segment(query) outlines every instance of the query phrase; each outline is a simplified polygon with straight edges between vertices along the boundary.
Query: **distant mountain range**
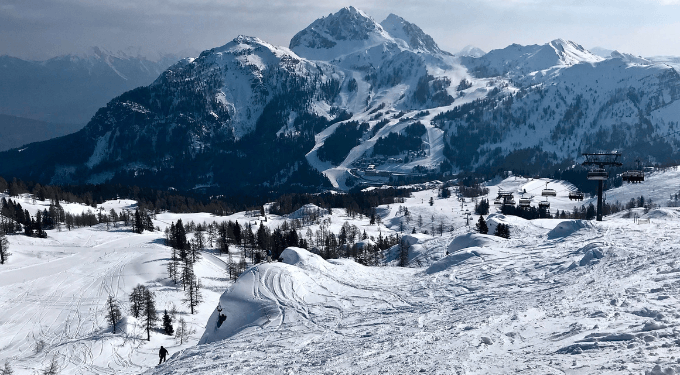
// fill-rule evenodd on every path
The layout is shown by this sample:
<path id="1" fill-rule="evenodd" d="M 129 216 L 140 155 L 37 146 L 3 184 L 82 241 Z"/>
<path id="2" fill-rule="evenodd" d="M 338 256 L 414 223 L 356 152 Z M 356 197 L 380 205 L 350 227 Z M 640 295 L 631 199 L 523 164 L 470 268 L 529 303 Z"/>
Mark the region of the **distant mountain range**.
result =
<path id="1" fill-rule="evenodd" d="M 86 124 L 98 109 L 104 106 L 113 98 L 131 89 L 150 84 L 166 69 L 184 56 L 166 55 L 153 60 L 137 55 L 129 55 L 122 52 L 114 53 L 95 47 L 85 54 L 60 56 L 43 61 L 30 61 L 8 56 L 0 56 L 0 114 L 9 115 L 54 123 Z"/>
<path id="2" fill-rule="evenodd" d="M 75 134 L 0 154 L 0 174 L 56 183 L 92 183 L 112 181 L 164 188 L 205 189 L 217 192 L 298 191 L 332 187 L 344 189 L 435 173 L 511 170 L 529 174 L 550 172 L 572 166 L 583 151 L 616 150 L 624 152 L 628 161 L 639 157 L 648 162 L 671 162 L 680 159 L 677 138 L 664 136 L 680 129 L 680 74 L 667 62 L 615 52 L 606 57 L 597 56 L 575 42 L 558 39 L 542 45 L 513 45 L 486 53 L 471 47 L 455 55 L 442 50 L 421 28 L 393 14 L 379 23 L 356 8 L 349 7 L 317 20 L 292 38 L 289 47 L 278 47 L 254 37 L 239 36 L 226 45 L 202 52 L 197 58 L 184 59 L 161 73 L 153 83 L 124 93 L 100 109 L 85 128 Z"/>

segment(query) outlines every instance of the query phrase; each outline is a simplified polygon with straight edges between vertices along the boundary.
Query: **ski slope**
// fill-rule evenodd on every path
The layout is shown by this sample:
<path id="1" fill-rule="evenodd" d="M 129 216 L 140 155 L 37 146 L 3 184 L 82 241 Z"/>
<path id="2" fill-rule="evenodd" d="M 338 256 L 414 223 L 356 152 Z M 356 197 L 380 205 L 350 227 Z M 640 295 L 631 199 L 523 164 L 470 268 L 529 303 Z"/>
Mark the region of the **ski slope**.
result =
<path id="1" fill-rule="evenodd" d="M 181 304 L 182 292 L 167 279 L 165 267 L 169 252 L 161 243 L 162 233 L 131 234 L 129 228 L 107 231 L 104 224 L 94 227 L 60 232 L 50 230 L 48 239 L 29 238 L 19 235 L 9 236 L 12 255 L 7 264 L 0 267 L 0 312 L 0 361 L 9 360 L 16 374 L 33 374 L 46 367 L 53 357 L 57 359 L 61 374 L 136 374 L 156 364 L 158 348 L 164 344 L 172 354 L 179 349 L 173 338 L 154 331 L 151 342 L 147 342 L 145 333 L 129 314 L 128 295 L 138 283 L 146 285 L 156 293 L 156 306 L 161 314 L 174 303 L 190 325 L 201 330 L 220 293 L 228 283 L 224 277 L 224 265 L 207 255 L 195 267 L 204 284 L 203 294 L 210 309 L 206 311 L 199 309 L 197 314 L 189 316 Z M 106 321 L 106 300 L 110 294 L 120 302 L 125 317 L 122 327 L 124 333 L 113 334 Z M 35 345 L 44 341 L 44 348 L 38 351 Z M 189 341 L 188 345 L 196 343 L 197 336 Z"/>
<path id="2" fill-rule="evenodd" d="M 8 359 L 16 374 L 37 374 L 55 357 L 63 374 L 356 374 L 449 373 L 472 374 L 581 374 L 680 373 L 676 341 L 680 339 L 677 285 L 680 281 L 679 208 L 665 206 L 666 188 L 680 181 L 680 173 L 673 169 L 651 173 L 644 184 L 626 185 L 606 192 L 609 198 L 624 202 L 643 194 L 664 206 L 646 212 L 640 207 L 631 210 L 644 220 L 638 225 L 625 211 L 606 217 L 604 222 L 544 219 L 530 221 L 493 212 L 486 217 L 491 233 L 499 222 L 510 225 L 511 239 L 473 233 L 475 215 L 467 227 L 465 212 L 474 212 L 474 201 L 438 198 L 439 183 L 421 184 L 404 202 L 377 207 L 380 221 L 372 226 L 367 217 L 349 217 L 343 209 L 320 210 L 322 224 L 337 234 L 345 221 L 374 237 L 401 232 L 409 248 L 409 268 L 396 267 L 400 250 L 396 247 L 385 252 L 385 267 L 364 267 L 347 258 L 327 261 L 303 249 L 288 248 L 278 262 L 255 264 L 233 284 L 225 278 L 223 258 L 206 251 L 195 272 L 202 279 L 205 301 L 191 317 L 181 302 L 182 292 L 167 279 L 165 266 L 169 253 L 159 232 L 137 235 L 122 227 L 107 229 L 103 225 L 69 231 L 49 231 L 47 240 L 9 235 L 12 253 L 9 263 L 0 267 L 0 363 Z M 144 332 L 129 314 L 126 295 L 140 282 L 156 292 L 159 314 L 173 303 L 198 332 L 181 347 L 171 338 L 154 331 L 151 342 L 143 340 Z M 561 181 L 513 177 L 488 183 L 490 198 L 501 190 L 540 194 L 546 183 L 558 192 L 551 204 L 569 211 L 576 204 L 566 197 L 573 186 Z M 196 223 L 229 220 L 274 227 L 301 216 L 301 212 L 285 216 L 267 215 L 267 220 L 241 212 L 224 218 L 205 213 L 189 214 L 162 213 L 153 222 L 162 229 L 179 218 Z M 121 301 L 125 318 L 123 333 L 113 334 L 104 319 L 104 302 L 110 293 Z M 160 344 L 169 349 L 171 356 L 166 364 L 155 366 Z M 133 201 L 110 201 L 103 205 L 112 208 L 134 208 Z M 220 303 L 228 319 L 218 327 L 216 306 Z M 48 203 L 25 198 L 29 211 Z M 36 353 L 35 346 L 42 339 L 46 347 Z M 70 207 L 71 212 L 90 207 Z M 319 222 L 307 227 L 317 231 Z"/>
<path id="3" fill-rule="evenodd" d="M 302 249 L 287 249 L 282 262 L 255 266 L 221 297 L 220 304 L 232 307 L 233 322 L 217 329 L 215 312 L 209 320 L 200 345 L 188 349 L 146 374 L 224 373 L 247 374 L 271 373 L 290 374 L 377 374 L 381 373 L 486 374 L 522 373 L 527 374 L 622 374 L 650 372 L 657 364 L 675 372 L 677 317 L 678 246 L 673 239 L 680 226 L 678 219 L 663 220 L 656 225 L 636 225 L 630 219 L 613 218 L 602 223 L 550 220 L 531 222 L 494 216 L 489 221 L 507 221 L 513 228 L 514 237 L 508 240 L 473 234 L 472 247 L 465 247 L 426 266 L 414 268 L 381 267 L 367 268 L 348 260 L 324 261 Z M 431 251 L 440 251 L 430 240 L 422 244 Z"/>

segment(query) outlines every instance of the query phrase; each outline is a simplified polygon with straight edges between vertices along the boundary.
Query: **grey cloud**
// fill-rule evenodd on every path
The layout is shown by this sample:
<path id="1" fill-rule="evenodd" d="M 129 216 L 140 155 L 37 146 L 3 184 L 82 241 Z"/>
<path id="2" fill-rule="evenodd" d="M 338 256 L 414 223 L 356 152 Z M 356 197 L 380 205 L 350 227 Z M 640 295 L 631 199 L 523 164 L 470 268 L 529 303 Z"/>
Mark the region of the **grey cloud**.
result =
<path id="1" fill-rule="evenodd" d="M 655 43 L 654 28 L 668 32 L 680 14 L 680 7 L 669 0 L 620 1 L 586 0 L 547 1 L 537 0 L 433 0 L 429 1 L 399 0 L 374 0 L 358 3 L 324 0 L 281 1 L 170 0 L 119 1 L 71 0 L 3 0 L 0 10 L 0 53 L 24 57 L 43 58 L 58 54 L 80 51 L 95 44 L 113 51 L 130 46 L 139 46 L 146 50 L 174 52 L 188 48 L 200 50 L 223 45 L 239 34 L 257 36 L 274 44 L 286 46 L 293 35 L 317 18 L 336 11 L 343 6 L 354 5 L 380 21 L 390 13 L 395 13 L 417 24 L 432 36 L 443 48 L 454 51 L 470 43 L 486 50 L 504 47 L 512 43 L 541 44 L 558 37 L 571 39 L 586 46 L 602 45 L 609 48 L 630 48 L 629 52 L 651 54 L 680 54 L 680 43 L 664 38 Z"/>

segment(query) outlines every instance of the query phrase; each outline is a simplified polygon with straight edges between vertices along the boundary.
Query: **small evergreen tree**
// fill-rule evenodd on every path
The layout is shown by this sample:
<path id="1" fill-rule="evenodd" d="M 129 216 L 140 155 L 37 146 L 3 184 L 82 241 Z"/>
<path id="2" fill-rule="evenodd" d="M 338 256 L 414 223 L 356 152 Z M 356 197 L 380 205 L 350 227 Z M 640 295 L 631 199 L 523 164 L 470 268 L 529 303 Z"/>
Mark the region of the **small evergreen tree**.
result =
<path id="1" fill-rule="evenodd" d="M 141 214 L 139 210 L 136 210 L 135 213 L 134 217 L 133 230 L 134 232 L 139 234 L 143 233 L 144 229 L 145 229 Z"/>
<path id="2" fill-rule="evenodd" d="M 399 261 L 398 265 L 401 267 L 407 267 L 409 263 L 409 246 L 408 244 L 402 236 L 400 243 L 399 251 L 400 250 L 399 256 Z"/>
<path id="3" fill-rule="evenodd" d="M 510 234 L 509 225 L 505 224 L 499 223 L 496 228 L 494 235 L 500 237 L 508 239 L 510 238 Z"/>
<path id="4" fill-rule="evenodd" d="M 165 310 L 162 320 L 163 322 L 163 328 L 166 335 L 172 336 L 174 333 L 174 329 L 172 323 L 172 319 L 170 315 L 169 316 L 167 310 Z"/>
<path id="5" fill-rule="evenodd" d="M 481 215 L 487 215 L 489 212 L 489 201 L 486 199 L 482 199 L 475 207 L 475 213 Z"/>
<path id="6" fill-rule="evenodd" d="M 480 214 L 479 219 L 476 225 L 476 230 L 481 234 L 488 234 L 488 230 L 489 230 L 488 226 L 482 215 L 481 216 Z"/>
<path id="7" fill-rule="evenodd" d="M 11 254 L 9 251 L 9 243 L 3 230 L 0 227 L 0 264 L 5 264 L 5 263 L 8 259 L 8 258 Z"/>
<path id="8" fill-rule="evenodd" d="M 433 206 L 434 202 L 434 201 L 433 197 L 430 197 L 429 201 L 429 205 L 432 206 Z"/>

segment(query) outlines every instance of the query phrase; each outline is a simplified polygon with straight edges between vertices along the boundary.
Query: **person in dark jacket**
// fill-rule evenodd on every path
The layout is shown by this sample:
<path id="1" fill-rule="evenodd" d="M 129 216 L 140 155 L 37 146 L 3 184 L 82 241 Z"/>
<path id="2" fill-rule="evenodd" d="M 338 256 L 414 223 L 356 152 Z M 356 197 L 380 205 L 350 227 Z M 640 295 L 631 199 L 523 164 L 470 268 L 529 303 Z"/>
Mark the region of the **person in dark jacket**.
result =
<path id="1" fill-rule="evenodd" d="M 168 353 L 168 352 L 162 345 L 159 352 L 160 361 L 159 359 L 159 365 L 165 361 L 166 361 L 166 357 Z"/>

